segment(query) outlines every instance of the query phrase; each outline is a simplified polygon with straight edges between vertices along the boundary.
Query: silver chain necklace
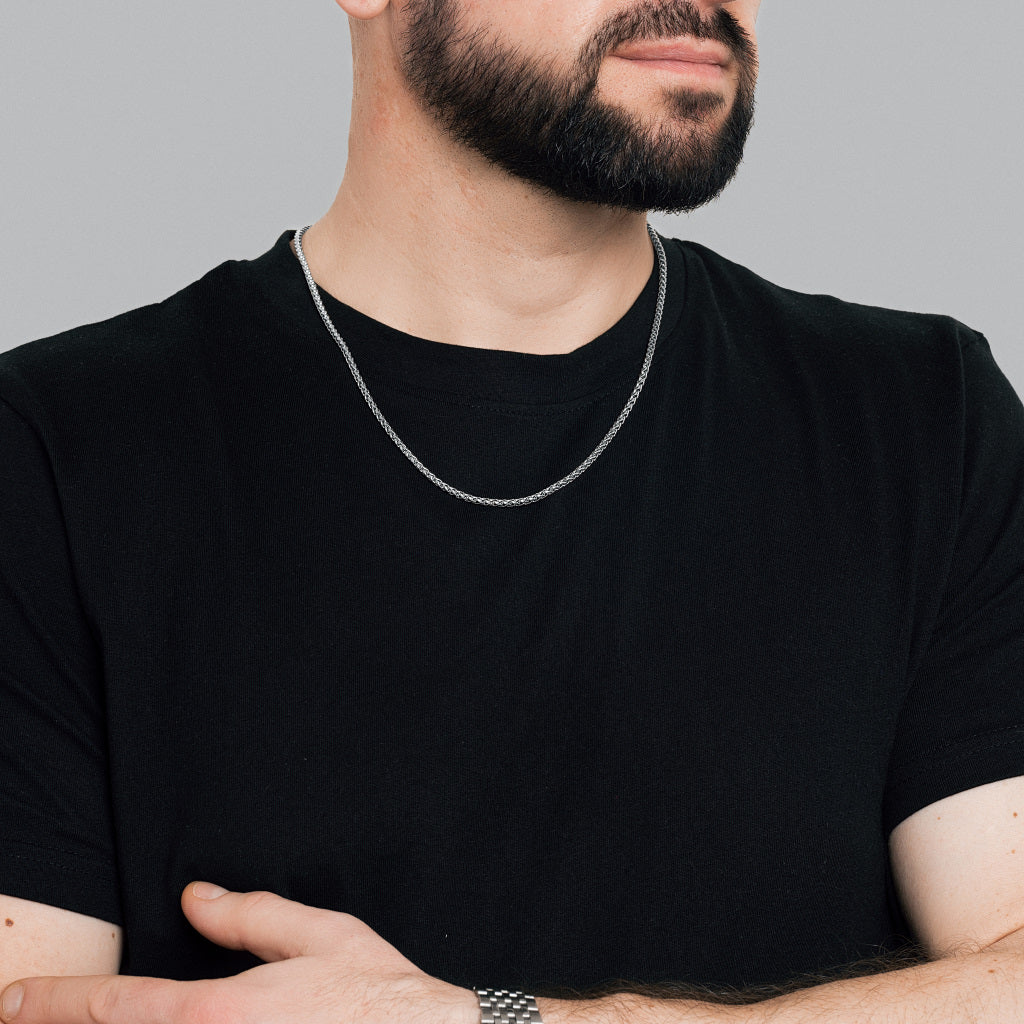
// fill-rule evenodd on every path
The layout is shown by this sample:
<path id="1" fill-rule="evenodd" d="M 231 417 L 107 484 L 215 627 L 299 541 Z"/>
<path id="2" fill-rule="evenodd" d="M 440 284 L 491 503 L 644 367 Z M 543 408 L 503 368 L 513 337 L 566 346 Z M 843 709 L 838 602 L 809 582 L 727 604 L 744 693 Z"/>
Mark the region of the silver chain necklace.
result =
<path id="1" fill-rule="evenodd" d="M 359 372 L 349 349 L 326 312 L 305 258 L 301 243 L 302 236 L 311 225 L 302 228 L 294 236 L 295 249 L 303 270 L 310 292 L 323 321 L 344 355 L 355 382 L 372 412 L 386 433 L 411 463 L 434 484 L 452 496 L 474 504 L 496 507 L 520 506 L 539 501 L 571 483 L 595 462 L 622 426 L 633 407 L 645 383 L 659 334 L 666 294 L 667 278 L 667 263 L 663 247 L 657 234 L 648 223 L 647 229 L 658 258 L 659 268 L 659 289 L 656 310 L 650 338 L 638 381 L 624 408 L 605 436 L 591 454 L 571 473 L 534 494 L 517 498 L 495 498 L 476 496 L 462 491 L 441 480 L 414 455 L 399 437 L 378 408 Z"/>

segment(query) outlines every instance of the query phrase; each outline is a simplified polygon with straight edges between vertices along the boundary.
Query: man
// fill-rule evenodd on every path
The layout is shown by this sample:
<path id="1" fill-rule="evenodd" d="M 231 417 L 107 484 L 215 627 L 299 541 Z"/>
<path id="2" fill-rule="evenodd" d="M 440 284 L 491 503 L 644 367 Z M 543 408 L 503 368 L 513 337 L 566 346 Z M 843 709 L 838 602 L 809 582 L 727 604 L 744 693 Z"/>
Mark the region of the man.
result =
<path id="1" fill-rule="evenodd" d="M 25 1024 L 281 1021 L 568 1021 L 1017 1021 L 1024 1006 L 1024 697 L 1024 412 L 979 333 L 947 317 L 878 309 L 779 288 L 701 246 L 648 233 L 646 210 L 693 210 L 718 195 L 735 173 L 753 117 L 758 0 L 337 0 L 352 21 L 356 81 L 349 164 L 333 208 L 307 231 L 286 231 L 260 259 L 226 263 L 166 302 L 21 347 L 0 358 L 0 607 L 4 785 L 0 877 L 6 1021 Z M 234 890 L 204 901 L 189 883 L 202 877 Z"/>

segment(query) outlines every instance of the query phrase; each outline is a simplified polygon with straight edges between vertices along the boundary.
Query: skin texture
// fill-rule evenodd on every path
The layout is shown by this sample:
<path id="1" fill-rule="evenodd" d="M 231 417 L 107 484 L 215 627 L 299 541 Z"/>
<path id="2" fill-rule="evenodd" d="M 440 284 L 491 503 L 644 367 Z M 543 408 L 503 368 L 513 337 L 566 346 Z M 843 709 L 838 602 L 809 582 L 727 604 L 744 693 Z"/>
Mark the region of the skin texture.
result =
<path id="1" fill-rule="evenodd" d="M 254 1021 L 285 1024 L 299 1019 L 309 1024 L 378 1024 L 399 1020 L 412 1024 L 435 1024 L 440 1019 L 456 1024 L 479 1024 L 476 995 L 426 975 L 362 922 L 348 915 L 306 906 L 267 892 L 227 893 L 214 900 L 198 899 L 189 885 L 181 895 L 182 910 L 198 932 L 225 948 L 250 950 L 266 963 L 229 979 L 178 983 L 164 979 L 110 976 L 24 979 L 25 996 L 16 1018 L 6 1010 L 11 987 L 4 991 L 4 1020 L 91 1024 L 153 1024 L 177 1021 L 190 1024 L 243 1024 Z"/>
<path id="2" fill-rule="evenodd" d="M 0 988 L 14 980 L 16 973 L 24 975 L 52 975 L 118 972 L 122 952 L 122 931 L 120 927 L 102 920 L 48 905 L 0 894 Z M 59 946 L 53 942 L 54 934 L 62 937 Z"/>
<path id="3" fill-rule="evenodd" d="M 332 208 L 306 233 L 302 243 L 315 281 L 336 298 L 399 330 L 435 341 L 544 354 L 574 350 L 612 327 L 636 300 L 655 265 L 642 211 L 568 200 L 513 174 L 452 137 L 408 79 L 402 60 L 421 1 L 337 0 L 350 17 L 354 62 L 354 92 L 348 164 Z M 735 109 L 743 69 L 755 71 L 757 0 L 737 0 L 733 3 L 598 0 L 458 0 L 460 36 L 478 34 L 486 48 L 497 41 L 546 67 L 555 81 L 572 82 L 580 71 L 580 59 L 611 26 L 642 31 L 645 17 L 653 25 L 699 23 L 704 39 L 730 43 L 735 58 L 746 40 L 747 62 L 734 61 L 720 83 L 708 84 L 606 55 L 599 62 L 594 98 L 611 110 L 658 131 L 684 155 L 690 139 L 709 149 Z M 688 93 L 702 120 L 678 115 Z"/>

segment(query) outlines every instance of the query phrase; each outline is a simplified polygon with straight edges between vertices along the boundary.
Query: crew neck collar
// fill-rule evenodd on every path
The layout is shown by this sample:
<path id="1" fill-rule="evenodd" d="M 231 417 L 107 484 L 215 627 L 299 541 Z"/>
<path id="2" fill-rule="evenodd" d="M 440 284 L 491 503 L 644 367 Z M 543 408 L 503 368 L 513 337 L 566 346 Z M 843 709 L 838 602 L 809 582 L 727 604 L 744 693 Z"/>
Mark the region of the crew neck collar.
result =
<path id="1" fill-rule="evenodd" d="M 631 308 L 609 330 L 571 352 L 542 355 L 461 346 L 421 338 L 390 327 L 345 304 L 317 284 L 322 303 L 372 391 L 375 383 L 444 396 L 448 399 L 531 405 L 573 402 L 621 385 L 628 378 L 636 379 L 646 351 L 655 312 L 659 277 L 656 262 L 650 278 Z M 249 263 L 269 299 L 288 321 L 290 331 L 301 330 L 303 339 L 318 347 L 341 375 L 350 375 L 342 353 L 323 322 L 310 293 L 303 270 L 290 244 L 297 231 L 290 229 L 283 232 L 269 251 Z M 675 240 L 662 238 L 668 269 L 666 298 L 654 363 L 677 341 L 677 328 L 686 302 L 685 259 Z"/>

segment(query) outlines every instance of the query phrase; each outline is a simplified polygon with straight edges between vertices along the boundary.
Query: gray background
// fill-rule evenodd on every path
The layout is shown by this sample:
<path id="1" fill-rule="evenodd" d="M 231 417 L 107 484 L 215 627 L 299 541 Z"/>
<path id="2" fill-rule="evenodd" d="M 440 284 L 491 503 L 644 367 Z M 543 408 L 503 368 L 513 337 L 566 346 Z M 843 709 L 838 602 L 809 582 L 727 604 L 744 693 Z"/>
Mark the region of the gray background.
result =
<path id="1" fill-rule="evenodd" d="M 344 167 L 350 86 L 347 22 L 333 0 L 180 0 L 172 4 L 140 4 L 119 0 L 9 0 L 0 16 L 0 69 L 4 247 L 0 291 L 4 312 L 0 350 L 163 299 L 227 259 L 256 257 L 270 247 L 282 231 L 315 221 L 331 204 Z M 651 219 L 663 232 L 699 241 L 781 285 L 894 308 L 946 313 L 985 333 L 1007 376 L 1024 395 L 1022 117 L 1018 54 L 1024 18 L 1018 5 L 978 6 L 942 0 L 765 0 L 758 23 L 762 63 L 756 122 L 739 175 L 718 201 L 688 217 Z"/>

